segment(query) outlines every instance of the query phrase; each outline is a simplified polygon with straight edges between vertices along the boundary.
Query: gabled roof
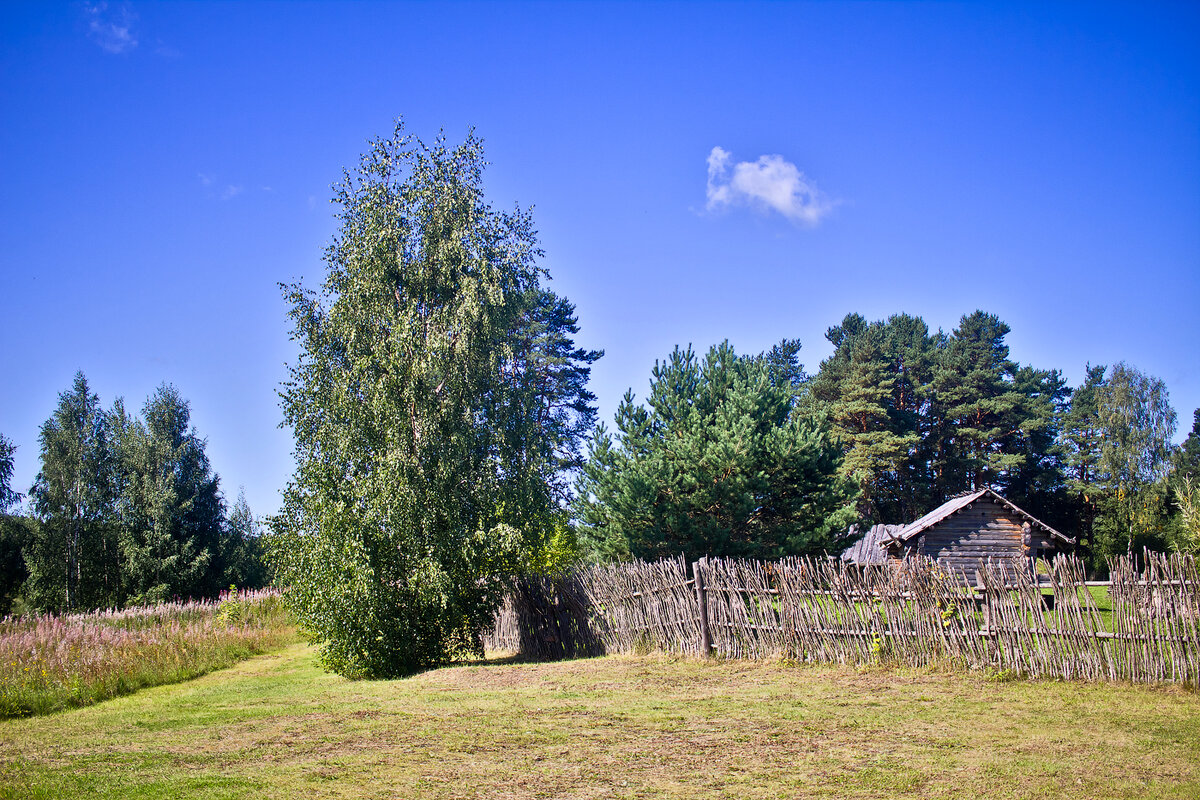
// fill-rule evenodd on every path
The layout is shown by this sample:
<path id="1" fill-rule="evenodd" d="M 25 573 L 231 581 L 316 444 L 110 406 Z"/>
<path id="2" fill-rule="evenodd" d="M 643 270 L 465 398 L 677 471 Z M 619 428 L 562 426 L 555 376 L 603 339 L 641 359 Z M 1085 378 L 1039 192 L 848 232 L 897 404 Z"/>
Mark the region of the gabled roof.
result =
<path id="1" fill-rule="evenodd" d="M 990 488 L 986 488 L 953 498 L 917 520 L 905 526 L 882 542 L 880 546 L 885 547 L 891 544 L 908 540 L 931 527 L 968 508 L 982 498 L 986 497 L 1024 518 L 1032 526 L 1038 527 L 1055 537 L 1067 543 L 1074 543 L 1074 539 L 1068 537 L 1047 525 L 1021 509 Z"/>
<path id="2" fill-rule="evenodd" d="M 904 525 L 877 524 L 873 526 L 857 541 L 845 549 L 841 555 L 841 560 L 847 562 L 855 564 L 882 564 L 887 563 L 887 557 L 882 545 L 887 538 L 903 529 Z M 851 526 L 848 533 L 850 537 L 857 535 L 858 528 L 856 524 Z"/>

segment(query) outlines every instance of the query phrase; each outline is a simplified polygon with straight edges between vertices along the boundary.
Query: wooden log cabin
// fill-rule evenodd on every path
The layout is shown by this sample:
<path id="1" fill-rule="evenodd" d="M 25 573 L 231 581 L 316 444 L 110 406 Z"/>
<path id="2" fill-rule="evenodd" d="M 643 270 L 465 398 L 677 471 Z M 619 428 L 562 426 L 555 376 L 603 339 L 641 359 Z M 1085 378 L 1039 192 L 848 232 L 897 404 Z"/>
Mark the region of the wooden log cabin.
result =
<path id="1" fill-rule="evenodd" d="M 878 546 L 891 558 L 901 558 L 912 555 L 925 555 L 966 573 L 971 580 L 981 560 L 1011 560 L 1050 557 L 1064 546 L 1074 544 L 1075 540 L 1057 531 L 1016 506 L 989 487 L 953 498 L 919 519 L 889 534 Z"/>

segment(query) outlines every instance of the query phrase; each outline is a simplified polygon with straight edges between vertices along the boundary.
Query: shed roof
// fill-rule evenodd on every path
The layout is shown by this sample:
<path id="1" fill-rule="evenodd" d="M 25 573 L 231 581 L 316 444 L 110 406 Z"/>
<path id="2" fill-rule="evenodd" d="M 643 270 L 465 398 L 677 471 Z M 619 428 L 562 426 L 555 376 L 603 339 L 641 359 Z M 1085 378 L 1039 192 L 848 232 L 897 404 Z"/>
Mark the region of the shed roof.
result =
<path id="1" fill-rule="evenodd" d="M 990 488 L 985 488 L 980 490 L 953 498 L 915 521 L 905 526 L 895 526 L 901 529 L 888 537 L 880 546 L 885 547 L 893 543 L 906 541 L 961 511 L 965 510 L 985 496 L 1022 517 L 1032 525 L 1039 527 L 1051 535 L 1069 543 L 1074 543 L 1075 540 L 1059 532 L 1021 509 Z"/>
<path id="2" fill-rule="evenodd" d="M 840 560 L 855 564 L 882 564 L 887 563 L 887 557 L 883 547 L 885 541 L 893 534 L 903 529 L 904 525 L 877 524 L 873 526 L 859 539 L 843 551 Z M 857 534 L 858 525 L 852 525 L 848 533 L 849 537 Z"/>

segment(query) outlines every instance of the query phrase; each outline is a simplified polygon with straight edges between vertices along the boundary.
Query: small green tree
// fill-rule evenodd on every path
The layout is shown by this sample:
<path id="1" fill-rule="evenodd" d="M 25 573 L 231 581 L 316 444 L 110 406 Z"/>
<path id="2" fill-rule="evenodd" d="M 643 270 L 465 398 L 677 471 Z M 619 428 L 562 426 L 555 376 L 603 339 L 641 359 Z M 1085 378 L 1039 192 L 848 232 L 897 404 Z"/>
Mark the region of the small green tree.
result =
<path id="1" fill-rule="evenodd" d="M 238 497 L 230 509 L 224 528 L 219 549 L 220 579 L 222 586 L 257 589 L 267 585 L 269 581 L 265 544 L 259 521 L 251 511 L 243 489 L 239 489 Z"/>
<path id="2" fill-rule="evenodd" d="M 374 141 L 354 173 L 347 173 L 335 192 L 341 229 L 325 254 L 327 273 L 319 294 L 298 284 L 283 287 L 301 354 L 280 393 L 286 422 L 295 432 L 297 467 L 273 526 L 271 557 L 291 608 L 321 646 L 323 663 L 346 676 L 395 676 L 481 650 L 480 631 L 491 622 L 510 576 L 554 536 L 556 505 L 550 476 L 569 455 L 570 420 L 553 433 L 556 401 L 545 380 L 579 382 L 560 369 L 575 357 L 560 335 L 570 335 L 574 311 L 540 291 L 537 239 L 528 212 L 497 213 L 483 200 L 483 146 L 473 133 L 457 148 L 440 138 L 428 146 L 398 126 L 391 137 Z M 565 347 L 554 355 L 536 344 L 552 340 Z"/>
<path id="3" fill-rule="evenodd" d="M 14 444 L 0 433 L 0 513 L 4 513 L 11 507 L 21 501 L 21 494 L 13 490 L 11 485 L 12 475 L 14 468 L 14 456 L 16 448 Z"/>
<path id="4" fill-rule="evenodd" d="M 58 408 L 40 429 L 41 467 L 30 494 L 32 507 L 39 523 L 24 552 L 29 572 L 26 593 L 33 604 L 40 609 L 71 611 L 119 603 L 119 581 L 112 521 L 114 499 L 107 418 L 83 373 L 77 373 L 71 389 L 60 394 Z"/>
<path id="5" fill-rule="evenodd" d="M 217 475 L 212 472 L 204 443 L 190 423 L 190 406 L 173 386 L 163 385 L 146 401 L 141 419 L 129 420 L 123 417 L 123 407 L 118 404 L 113 416 L 115 429 L 122 431 L 117 446 L 122 456 L 121 473 L 122 534 L 120 542 L 124 589 L 128 600 L 135 603 L 156 603 L 175 597 L 214 596 L 221 587 L 221 577 L 215 563 L 223 525 L 224 509 Z"/>
<path id="6" fill-rule="evenodd" d="M 1164 543 L 1162 535 L 1167 509 L 1167 479 L 1173 449 L 1171 440 L 1177 423 L 1176 414 L 1169 404 L 1167 390 L 1162 381 L 1122 362 L 1114 366 L 1106 382 L 1096 388 L 1097 418 L 1101 430 L 1098 467 L 1108 486 L 1101 555 L 1116 554 L 1118 544 L 1123 544 L 1128 555 L 1144 544 L 1161 548 Z"/>
<path id="7" fill-rule="evenodd" d="M 29 574 L 21 551 L 29 545 L 31 528 L 27 523 L 32 522 L 23 517 L 9 514 L 9 510 L 21 500 L 22 495 L 11 488 L 11 483 L 16 446 L 4 436 L 0 434 L 0 616 L 8 614 L 16 597 Z"/>
<path id="8" fill-rule="evenodd" d="M 702 363 L 691 350 L 676 349 L 666 361 L 655 365 L 647 406 L 636 405 L 628 392 L 616 413 L 616 439 L 601 425 L 593 439 L 589 461 L 581 474 L 575 506 L 583 547 L 595 558 L 725 555 L 765 558 L 827 551 L 835 534 L 854 520 L 853 494 L 839 475 L 841 452 L 824 421 L 796 408 L 791 382 L 774 380 L 768 358 L 740 358 L 727 342 L 712 348 Z"/>

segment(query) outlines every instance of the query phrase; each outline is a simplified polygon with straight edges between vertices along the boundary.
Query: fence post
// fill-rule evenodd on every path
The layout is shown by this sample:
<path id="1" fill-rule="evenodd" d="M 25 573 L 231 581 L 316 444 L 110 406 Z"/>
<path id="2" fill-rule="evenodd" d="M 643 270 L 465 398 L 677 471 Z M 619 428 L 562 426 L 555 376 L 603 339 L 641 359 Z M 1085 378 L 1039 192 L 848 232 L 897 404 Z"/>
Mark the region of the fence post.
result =
<path id="1" fill-rule="evenodd" d="M 707 597 L 704 579 L 704 563 L 707 559 L 702 559 L 693 563 L 693 573 L 698 602 L 701 639 L 701 658 L 707 658 L 711 656 L 712 646 L 708 615 Z"/>

